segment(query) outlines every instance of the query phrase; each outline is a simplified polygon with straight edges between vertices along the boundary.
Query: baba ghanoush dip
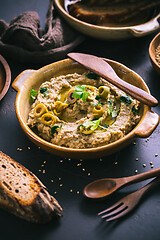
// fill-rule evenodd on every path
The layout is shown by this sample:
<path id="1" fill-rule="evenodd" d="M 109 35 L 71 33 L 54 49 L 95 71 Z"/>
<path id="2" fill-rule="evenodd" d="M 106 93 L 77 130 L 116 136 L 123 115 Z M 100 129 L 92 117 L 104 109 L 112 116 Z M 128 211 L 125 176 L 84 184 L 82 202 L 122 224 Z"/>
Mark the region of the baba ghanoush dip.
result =
<path id="1" fill-rule="evenodd" d="M 138 122 L 140 118 L 138 113 L 139 107 L 139 102 L 129 96 L 121 90 L 104 79 L 91 72 L 86 72 L 82 74 L 77 73 L 64 75 L 52 78 L 41 85 L 38 92 L 32 88 L 30 95 L 32 101 L 32 105 L 27 124 L 31 129 L 44 139 L 52 143 L 63 147 L 80 149 L 97 147 L 111 143 L 121 138 L 131 131 Z"/>

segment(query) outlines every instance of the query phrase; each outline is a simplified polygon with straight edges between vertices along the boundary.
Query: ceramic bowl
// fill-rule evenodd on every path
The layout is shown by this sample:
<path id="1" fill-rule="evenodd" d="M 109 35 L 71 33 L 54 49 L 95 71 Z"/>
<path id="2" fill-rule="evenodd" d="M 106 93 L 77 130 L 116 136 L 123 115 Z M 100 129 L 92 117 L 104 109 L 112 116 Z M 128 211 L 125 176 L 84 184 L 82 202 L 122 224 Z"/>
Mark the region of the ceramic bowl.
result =
<path id="1" fill-rule="evenodd" d="M 64 0 L 54 0 L 57 9 L 63 18 L 74 28 L 82 33 L 91 37 L 107 40 L 114 40 L 125 39 L 133 37 L 141 37 L 149 34 L 157 30 L 160 26 L 159 20 L 160 18 L 160 14 L 158 14 L 147 22 L 143 24 L 133 26 L 119 27 L 107 27 L 90 24 L 83 21 L 79 20 L 74 17 L 73 17 L 65 10 L 64 5 Z"/>
<path id="2" fill-rule="evenodd" d="M 160 33 L 158 33 L 153 39 L 150 44 L 149 49 L 149 54 L 152 65 L 159 75 L 160 73 L 160 63 L 159 65 L 156 59 L 156 50 L 158 46 L 159 44 L 160 46 Z"/>
<path id="3" fill-rule="evenodd" d="M 13 88 L 18 91 L 15 104 L 16 109 L 16 113 L 20 124 L 23 130 L 27 135 L 36 145 L 49 152 L 63 157 L 67 157 L 75 159 L 85 159 L 101 157 L 114 153 L 119 150 L 123 148 L 133 141 L 134 137 L 148 137 L 154 130 L 158 124 L 159 120 L 159 116 L 155 113 L 151 111 L 151 108 L 145 105 L 141 104 L 140 107 L 140 114 L 141 118 L 139 123 L 134 129 L 121 139 L 117 141 L 110 144 L 99 147 L 94 148 L 80 149 L 73 149 L 55 145 L 50 143 L 38 136 L 27 126 L 27 122 L 28 116 L 31 106 L 29 99 L 30 92 L 32 88 L 37 90 L 43 82 L 48 80 L 52 77 L 75 72 L 81 73 L 87 70 L 79 64 L 70 59 L 66 59 L 43 67 L 38 70 L 26 70 L 21 73 L 14 81 L 12 85 Z M 123 80 L 135 85 L 139 87 L 149 93 L 149 89 L 141 77 L 136 73 L 125 66 L 117 62 L 110 60 L 104 59 L 113 67 L 116 72 Z"/>
<path id="4" fill-rule="evenodd" d="M 8 64 L 4 58 L 3 59 L 2 55 L 0 55 L 0 102 L 2 99 L 6 94 L 9 88 L 11 81 L 11 73 L 10 68 Z"/>

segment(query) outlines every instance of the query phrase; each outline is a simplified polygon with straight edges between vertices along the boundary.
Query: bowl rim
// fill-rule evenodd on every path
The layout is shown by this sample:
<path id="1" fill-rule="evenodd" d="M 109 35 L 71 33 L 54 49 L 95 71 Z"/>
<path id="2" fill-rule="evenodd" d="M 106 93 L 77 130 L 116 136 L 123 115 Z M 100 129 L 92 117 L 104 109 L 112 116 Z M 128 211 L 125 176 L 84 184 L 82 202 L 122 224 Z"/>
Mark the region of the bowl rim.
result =
<path id="1" fill-rule="evenodd" d="M 85 22 L 76 18 L 71 15 L 65 10 L 60 3 L 60 0 L 54 0 L 55 3 L 59 10 L 68 18 L 75 22 L 84 26 L 87 26 L 88 28 L 92 28 L 96 30 L 131 30 L 138 26 L 143 26 L 143 25 L 152 21 L 154 20 L 152 19 L 156 19 L 159 15 L 160 17 L 160 14 L 158 13 L 152 18 L 144 23 L 140 24 L 133 25 L 129 26 L 117 27 L 111 27 L 96 25 Z"/>
<path id="2" fill-rule="evenodd" d="M 1 92 L 0 93 L 0 101 L 3 99 L 7 92 L 10 86 L 11 80 L 11 71 L 8 63 L 1 54 L 0 57 L 0 62 L 2 66 L 3 70 L 3 72 L 5 75 L 5 79 L 3 79 L 4 83 L 4 85 Z"/>
<path id="3" fill-rule="evenodd" d="M 152 49 L 153 47 L 154 49 L 154 53 L 156 50 L 155 45 L 154 44 L 159 37 L 159 45 L 160 43 L 160 31 L 152 40 L 150 43 L 149 48 L 149 54 L 150 58 L 157 67 L 159 69 L 160 69 L 160 65 L 158 63 L 155 58 L 155 54 L 153 54 Z"/>
<path id="4" fill-rule="evenodd" d="M 144 108 L 142 116 L 138 124 L 126 135 L 122 138 L 114 142 L 109 144 L 96 147 L 89 148 L 83 149 L 73 148 L 61 147 L 63 146 L 56 145 L 45 140 L 32 131 L 27 125 L 25 121 L 24 121 L 20 112 L 19 105 L 19 103 L 21 99 L 21 95 L 23 91 L 23 87 L 18 92 L 16 98 L 15 106 L 16 110 L 16 114 L 20 124 L 25 133 L 33 140 L 40 144 L 41 146 L 45 146 L 49 149 L 54 149 L 58 151 L 72 153 L 80 153 L 99 152 L 109 149 L 113 149 L 114 147 L 119 145 L 123 142 L 125 142 L 130 139 L 135 137 L 136 135 L 136 130 L 141 123 L 142 125 L 143 119 L 144 119 L 146 114 L 150 109 L 151 108 L 145 105 L 144 104 Z M 132 73 L 136 74 L 144 87 L 146 92 L 150 93 L 148 86 L 139 74 L 135 72 L 131 69 L 124 65 L 116 61 L 104 58 L 102 59 L 107 60 L 108 60 L 123 67 L 128 70 Z M 37 72 L 44 71 L 49 68 L 50 68 L 56 64 L 63 64 L 63 63 L 68 61 L 74 63 L 74 61 L 68 58 L 63 60 L 62 60 L 45 66 L 40 68 L 41 69 L 36 70 L 32 73 L 32 77 L 34 77 L 33 74 L 37 74 Z M 24 81 L 25 82 L 29 77 Z"/>

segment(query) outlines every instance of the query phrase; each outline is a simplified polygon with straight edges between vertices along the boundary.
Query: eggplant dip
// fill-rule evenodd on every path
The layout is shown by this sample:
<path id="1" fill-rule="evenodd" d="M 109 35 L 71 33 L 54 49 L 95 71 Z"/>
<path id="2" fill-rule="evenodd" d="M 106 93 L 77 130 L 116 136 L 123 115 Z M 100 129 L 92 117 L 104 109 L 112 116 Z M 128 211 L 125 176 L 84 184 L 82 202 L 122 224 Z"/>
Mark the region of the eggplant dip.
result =
<path id="1" fill-rule="evenodd" d="M 91 72 L 87 72 L 82 74 L 75 73 L 73 74 L 63 75 L 53 78 L 43 83 L 40 87 L 38 92 L 32 88 L 30 95 L 32 101 L 32 105 L 27 124 L 35 132 L 44 139 L 54 144 L 69 148 L 76 148 L 80 149 L 96 147 L 111 143 L 121 138 L 131 131 L 138 122 L 140 118 L 138 112 L 139 106 L 139 102 L 124 93 L 124 92 L 97 75 Z"/>

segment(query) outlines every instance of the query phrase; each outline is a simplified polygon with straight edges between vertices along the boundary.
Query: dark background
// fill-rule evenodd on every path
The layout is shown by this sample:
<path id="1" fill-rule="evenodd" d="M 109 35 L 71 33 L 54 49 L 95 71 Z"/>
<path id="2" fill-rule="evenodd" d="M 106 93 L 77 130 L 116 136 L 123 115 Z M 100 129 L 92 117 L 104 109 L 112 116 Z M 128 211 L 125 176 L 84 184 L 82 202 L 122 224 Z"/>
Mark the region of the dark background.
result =
<path id="1" fill-rule="evenodd" d="M 136 170 L 140 173 L 151 170 L 150 162 L 153 162 L 154 168 L 160 167 L 160 140 L 159 133 L 160 129 L 159 125 L 152 135 L 148 139 L 137 139 L 130 145 L 121 151 L 110 156 L 100 159 L 84 160 L 64 159 L 50 154 L 36 147 L 26 136 L 19 125 L 15 112 L 15 104 L 16 92 L 11 86 L 5 98 L 0 103 L 0 150 L 12 157 L 16 161 L 21 163 L 39 177 L 39 178 L 47 187 L 49 191 L 59 202 L 63 208 L 64 212 L 64 216 L 58 220 L 56 219 L 45 225 L 33 224 L 20 219 L 0 209 L 0 239 L 7 240 L 14 239 L 18 240 L 21 239 L 26 240 L 30 239 L 39 240 L 60 240 L 64 239 L 69 240 L 105 240 L 132 240 L 136 239 L 141 240 L 160 240 L 160 187 L 158 187 L 146 196 L 138 207 L 131 213 L 125 217 L 117 221 L 107 223 L 101 220 L 97 215 L 98 212 L 108 207 L 123 196 L 135 190 L 139 187 L 143 186 L 145 182 L 128 187 L 118 192 L 108 199 L 101 201 L 91 201 L 84 198 L 82 192 L 84 186 L 93 180 L 106 177 L 120 177 L 134 175 Z M 148 48 L 151 41 L 157 32 L 146 37 L 113 42 L 109 41 L 104 41 L 88 38 L 78 47 L 73 51 L 88 53 L 118 61 L 137 72 L 145 81 L 149 87 L 152 94 L 160 101 L 160 78 L 153 68 L 149 59 Z M 8 22 L 13 18 L 25 11 L 34 10 L 39 13 L 41 20 L 41 26 L 44 27 L 45 17 L 49 1 L 39 0 L 1 0 L 0 14 L 0 18 Z M 27 68 L 38 68 L 42 66 L 24 65 L 18 63 L 6 58 L 10 66 L 12 74 L 12 82 L 17 75 Z M 153 109 L 156 113 L 160 114 L 159 105 Z M 146 167 L 142 166 L 146 163 Z M 18 148 L 22 149 L 20 152 Z"/>

